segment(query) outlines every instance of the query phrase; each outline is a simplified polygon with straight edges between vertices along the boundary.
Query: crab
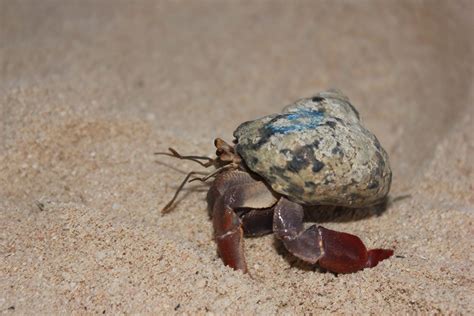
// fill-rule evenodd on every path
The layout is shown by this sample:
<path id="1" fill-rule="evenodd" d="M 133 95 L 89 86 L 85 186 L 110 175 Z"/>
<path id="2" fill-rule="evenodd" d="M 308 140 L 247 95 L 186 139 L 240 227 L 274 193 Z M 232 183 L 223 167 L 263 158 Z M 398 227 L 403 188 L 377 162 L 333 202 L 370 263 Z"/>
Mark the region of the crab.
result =
<path id="1" fill-rule="evenodd" d="M 367 249 L 359 237 L 348 233 L 331 230 L 315 224 L 306 229 L 303 222 L 305 209 L 317 206 L 365 207 L 382 203 L 388 195 L 392 177 L 387 154 L 375 136 L 361 125 L 359 114 L 344 94 L 337 90 L 329 90 L 308 98 L 301 99 L 283 109 L 282 113 L 270 115 L 241 124 L 234 132 L 234 142 L 230 144 L 219 138 L 215 139 L 216 157 L 196 156 L 183 156 L 171 147 L 168 152 L 155 153 L 196 162 L 206 168 L 214 166 L 214 171 L 202 177 L 195 176 L 201 172 L 192 171 L 185 178 L 171 200 L 163 209 L 163 214 L 170 210 L 180 191 L 188 182 L 213 180 L 207 195 L 219 255 L 226 266 L 248 273 L 248 268 L 244 251 L 244 236 L 259 236 L 273 232 L 292 255 L 310 264 L 315 264 L 334 273 L 350 273 L 376 266 L 379 262 L 392 256 L 393 249 Z"/>

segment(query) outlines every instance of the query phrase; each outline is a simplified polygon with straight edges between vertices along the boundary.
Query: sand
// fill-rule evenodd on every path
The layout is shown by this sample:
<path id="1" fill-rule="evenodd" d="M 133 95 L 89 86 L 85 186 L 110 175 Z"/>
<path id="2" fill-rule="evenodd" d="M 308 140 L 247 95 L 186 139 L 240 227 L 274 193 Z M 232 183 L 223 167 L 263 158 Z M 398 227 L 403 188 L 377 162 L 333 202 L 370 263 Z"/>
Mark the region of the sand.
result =
<path id="1" fill-rule="evenodd" d="M 191 1 L 165 2 L 143 1 L 16 1 L 0 0 L 0 313 L 37 314 L 58 313 L 170 313 L 259 314 L 342 313 L 347 314 L 474 313 L 473 229 L 474 209 L 473 179 L 474 155 L 474 26 L 472 1 L 258 1 Z M 187 171 L 197 169 L 194 164 L 152 155 L 171 146 L 187 153 L 212 155 L 214 137 L 232 140 L 232 132 L 241 122 L 278 111 L 290 102 L 332 87 L 342 89 L 357 107 L 366 126 L 374 132 L 389 153 L 394 176 L 391 197 L 395 199 L 384 212 L 369 211 L 340 213 L 320 220 L 325 227 L 358 234 L 369 247 L 394 247 L 396 255 L 375 268 L 352 274 L 335 275 L 305 264 L 288 254 L 272 235 L 245 240 L 251 277 L 224 267 L 217 255 L 205 199 L 206 185 L 190 185 L 171 213 L 163 217 L 159 212 Z"/>

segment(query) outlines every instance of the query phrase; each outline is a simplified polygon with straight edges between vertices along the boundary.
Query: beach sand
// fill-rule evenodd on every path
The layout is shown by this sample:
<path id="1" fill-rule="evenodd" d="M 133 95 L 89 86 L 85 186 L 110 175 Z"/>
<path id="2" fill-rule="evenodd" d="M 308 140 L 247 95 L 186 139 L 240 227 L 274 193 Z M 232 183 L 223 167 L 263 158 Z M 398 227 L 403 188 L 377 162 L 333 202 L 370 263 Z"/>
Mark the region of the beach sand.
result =
<path id="1" fill-rule="evenodd" d="M 472 1 L 291 1 L 189 1 L 165 2 L 143 1 L 0 1 L 0 313 L 36 314 L 59 313 L 132 313 L 297 314 L 301 313 L 394 314 L 417 312 L 474 314 L 474 196 L 473 192 L 474 144 L 474 26 Z M 301 262 L 289 255 L 273 235 L 244 240 L 251 276 L 225 268 L 217 254 L 205 198 L 207 185 L 190 185 L 169 215 L 159 214 L 186 172 L 196 169 L 196 164 L 152 155 L 171 146 L 184 153 L 212 155 L 215 136 L 231 141 L 233 131 L 241 122 L 280 111 L 286 104 L 332 87 L 342 89 L 358 109 L 365 125 L 376 135 L 389 154 L 393 171 L 392 202 L 384 211 L 347 211 L 320 220 L 325 227 L 357 234 L 370 247 L 394 248 L 396 255 L 372 269 L 339 276 Z"/>

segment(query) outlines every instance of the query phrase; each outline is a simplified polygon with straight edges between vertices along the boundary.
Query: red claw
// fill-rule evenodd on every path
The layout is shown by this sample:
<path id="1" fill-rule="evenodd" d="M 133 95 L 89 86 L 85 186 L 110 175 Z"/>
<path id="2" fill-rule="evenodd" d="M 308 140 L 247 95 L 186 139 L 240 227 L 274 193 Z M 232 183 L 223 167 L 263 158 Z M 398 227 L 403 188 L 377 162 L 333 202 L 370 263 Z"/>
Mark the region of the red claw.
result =
<path id="1" fill-rule="evenodd" d="M 393 255 L 393 250 L 383 249 L 378 249 L 368 250 L 360 239 L 359 237 L 346 233 L 330 230 L 320 226 L 318 228 L 320 233 L 322 245 L 325 254 L 320 258 L 318 262 L 320 266 L 330 271 L 338 273 L 352 273 L 367 268 L 375 267 L 379 262 Z"/>
<path id="2" fill-rule="evenodd" d="M 229 266 L 236 270 L 241 270 L 246 274 L 248 271 L 245 259 L 243 245 L 243 232 L 239 218 L 232 209 L 222 208 L 216 212 L 220 212 L 219 216 L 214 216 L 213 220 L 214 222 L 215 236 L 216 242 L 218 246 L 219 254 L 225 265 Z"/>
<path id="3" fill-rule="evenodd" d="M 370 268 L 374 267 L 381 261 L 387 259 L 393 255 L 394 251 L 390 249 L 373 249 L 368 251 L 368 259 L 366 263 L 366 268 Z"/>

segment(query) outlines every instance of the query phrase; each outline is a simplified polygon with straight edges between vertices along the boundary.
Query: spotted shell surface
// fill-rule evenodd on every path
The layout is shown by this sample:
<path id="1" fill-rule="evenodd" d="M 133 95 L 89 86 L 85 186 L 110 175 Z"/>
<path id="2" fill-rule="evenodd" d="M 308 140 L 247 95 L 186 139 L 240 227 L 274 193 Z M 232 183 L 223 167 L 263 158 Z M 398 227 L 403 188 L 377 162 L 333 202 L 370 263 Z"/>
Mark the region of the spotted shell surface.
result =
<path id="1" fill-rule="evenodd" d="M 331 90 L 317 94 L 310 98 L 302 99 L 284 108 L 281 114 L 274 114 L 241 124 L 234 133 L 237 142 L 236 151 L 242 157 L 249 169 L 264 178 L 274 191 L 288 197 L 295 202 L 310 205 L 334 205 L 354 207 L 368 206 L 380 202 L 389 192 L 392 176 L 387 154 L 373 134 L 361 125 L 358 112 L 351 104 L 348 98 L 338 91 Z"/>

